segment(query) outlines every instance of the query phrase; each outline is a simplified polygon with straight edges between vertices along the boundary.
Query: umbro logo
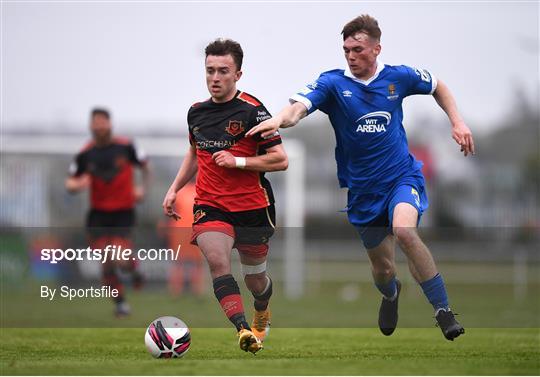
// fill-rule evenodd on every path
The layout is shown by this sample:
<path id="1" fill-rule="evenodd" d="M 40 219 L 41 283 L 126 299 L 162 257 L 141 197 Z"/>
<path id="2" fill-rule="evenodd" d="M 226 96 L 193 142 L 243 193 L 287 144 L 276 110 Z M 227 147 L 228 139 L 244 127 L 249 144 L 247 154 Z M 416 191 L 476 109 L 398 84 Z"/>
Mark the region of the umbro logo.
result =
<path id="1" fill-rule="evenodd" d="M 342 91 L 343 96 L 346 97 L 352 97 L 352 92 L 348 90 L 344 90 L 346 91 Z"/>

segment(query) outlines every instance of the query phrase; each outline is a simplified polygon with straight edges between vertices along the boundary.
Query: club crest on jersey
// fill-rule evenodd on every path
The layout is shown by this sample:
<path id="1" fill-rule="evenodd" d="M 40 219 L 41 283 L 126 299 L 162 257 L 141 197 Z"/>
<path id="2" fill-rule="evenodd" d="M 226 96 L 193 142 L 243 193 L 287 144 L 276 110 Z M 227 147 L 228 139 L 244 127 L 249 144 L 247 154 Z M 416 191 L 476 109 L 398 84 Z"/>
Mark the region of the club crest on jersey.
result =
<path id="1" fill-rule="evenodd" d="M 388 87 L 388 94 L 387 99 L 390 100 L 395 100 L 399 98 L 399 94 L 396 93 L 396 89 L 395 84 L 389 84 Z"/>
<path id="2" fill-rule="evenodd" d="M 356 132 L 369 133 L 377 133 L 386 132 L 386 127 L 390 124 L 391 118 L 391 113 L 384 111 L 375 111 L 377 112 L 368 113 L 356 120 L 357 127 Z"/>
<path id="3" fill-rule="evenodd" d="M 239 121 L 231 120 L 226 128 L 226 132 L 233 136 L 237 136 L 245 130 L 243 126 L 242 121 Z"/>
<path id="4" fill-rule="evenodd" d="M 203 210 L 199 209 L 194 214 L 194 223 L 196 223 L 205 216 L 206 216 L 206 214 Z"/>

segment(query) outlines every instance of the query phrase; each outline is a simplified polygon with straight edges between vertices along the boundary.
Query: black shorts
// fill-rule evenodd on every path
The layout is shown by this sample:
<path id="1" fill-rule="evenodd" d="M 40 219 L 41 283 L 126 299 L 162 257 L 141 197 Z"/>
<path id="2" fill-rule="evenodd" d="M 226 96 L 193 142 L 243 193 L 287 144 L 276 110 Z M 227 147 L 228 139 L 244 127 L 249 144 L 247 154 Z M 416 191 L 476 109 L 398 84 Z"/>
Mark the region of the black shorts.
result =
<path id="1" fill-rule="evenodd" d="M 195 240 L 198 235 L 206 231 L 220 231 L 229 235 L 235 239 L 235 245 L 242 244 L 252 245 L 267 244 L 270 237 L 274 234 L 275 228 L 275 208 L 273 204 L 264 208 L 246 211 L 234 212 L 227 212 L 211 206 L 203 205 L 195 205 L 193 209 L 194 216 L 193 233 L 192 240 Z"/>
<path id="2" fill-rule="evenodd" d="M 135 224 L 135 210 L 131 209 L 114 211 L 106 211 L 91 209 L 88 213 L 86 223 L 90 236 L 94 238 L 109 236 L 127 237 L 131 234 L 131 229 Z"/>

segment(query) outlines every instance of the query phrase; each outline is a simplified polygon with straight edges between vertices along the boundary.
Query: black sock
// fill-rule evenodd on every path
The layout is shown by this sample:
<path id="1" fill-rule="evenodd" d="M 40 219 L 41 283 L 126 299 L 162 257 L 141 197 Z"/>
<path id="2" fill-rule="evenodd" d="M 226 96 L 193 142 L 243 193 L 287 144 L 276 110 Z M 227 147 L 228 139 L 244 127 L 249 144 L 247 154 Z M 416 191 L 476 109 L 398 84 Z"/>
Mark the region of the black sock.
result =
<path id="1" fill-rule="evenodd" d="M 215 295 L 228 319 L 233 323 L 238 331 L 243 328 L 250 330 L 250 327 L 247 322 L 245 316 L 240 291 L 237 283 L 231 274 L 227 274 L 216 278 L 213 281 L 213 286 Z"/>

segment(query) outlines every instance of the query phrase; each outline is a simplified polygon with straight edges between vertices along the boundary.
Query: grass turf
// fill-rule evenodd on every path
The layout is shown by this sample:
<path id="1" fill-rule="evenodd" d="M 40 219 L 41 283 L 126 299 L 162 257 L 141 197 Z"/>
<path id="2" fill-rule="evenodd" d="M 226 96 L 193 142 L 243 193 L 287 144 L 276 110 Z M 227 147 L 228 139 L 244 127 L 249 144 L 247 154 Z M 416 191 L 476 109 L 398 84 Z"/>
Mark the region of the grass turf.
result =
<path id="1" fill-rule="evenodd" d="M 212 293 L 197 299 L 187 296 L 173 299 L 161 289 L 151 287 L 140 293 L 128 292 L 128 299 L 134 309 L 131 318 L 119 321 L 112 317 L 112 303 L 108 299 L 48 300 L 39 298 L 39 284 L 0 284 L 0 375 L 293 375 L 540 375 L 540 300 L 530 300 L 540 292 L 539 280 L 528 281 L 520 297 L 512 284 L 494 284 L 451 283 L 460 280 L 453 276 L 448 285 L 452 306 L 462 315 L 457 318 L 466 328 L 466 334 L 453 342 L 448 342 L 434 325 L 433 312 L 416 284 L 405 279 L 402 294 L 399 328 L 392 337 L 383 337 L 375 327 L 380 295 L 370 283 L 330 282 L 309 285 L 305 296 L 295 301 L 285 299 L 281 285 L 277 283 L 272 305 L 274 327 L 264 349 L 256 357 L 238 350 L 234 331 L 216 303 Z M 143 340 L 144 329 L 150 321 L 162 315 L 178 315 L 192 327 L 193 345 L 186 358 L 179 360 L 154 360 L 146 353 Z M 467 276 L 505 276 L 501 273 L 465 270 Z M 333 272 L 341 274 L 347 267 L 341 264 Z M 249 309 L 249 293 L 244 291 L 244 303 Z M 528 277 L 539 276 L 531 272 Z"/>
<path id="2" fill-rule="evenodd" d="M 200 299 L 188 296 L 172 298 L 162 290 L 150 288 L 142 292 L 128 292 L 127 298 L 133 309 L 133 315 L 119 322 L 112 316 L 113 304 L 109 299 L 76 299 L 72 301 L 58 298 L 52 301 L 40 298 L 39 285 L 28 285 L 23 288 L 17 286 L 11 290 L 0 288 L 0 326 L 6 328 L 114 328 L 118 327 L 139 328 L 147 326 L 153 319 L 165 315 L 179 316 L 192 328 L 229 327 L 229 322 L 220 309 L 212 291 Z M 371 328 L 377 326 L 377 315 L 380 303 L 380 294 L 371 283 L 357 284 L 326 283 L 316 289 L 312 286 L 305 296 L 297 300 L 286 300 L 282 286 L 276 283 L 271 305 L 274 316 L 273 326 L 283 328 Z M 499 284 L 495 290 L 493 285 L 479 284 L 454 284 L 448 285 L 452 308 L 461 315 L 457 318 L 467 328 L 506 328 L 510 327 L 540 328 L 540 300 L 531 300 L 527 297 L 537 297 L 540 291 L 540 284 L 528 284 L 528 294 L 522 299 L 514 298 L 512 285 Z M 434 325 L 433 310 L 416 283 L 404 282 L 400 302 L 399 328 L 420 328 Z M 248 317 L 251 318 L 251 294 L 241 287 Z M 356 290 L 356 297 L 351 300 L 343 300 L 342 293 L 348 286 Z"/>
<path id="3" fill-rule="evenodd" d="M 264 349 L 255 356 L 238 350 L 233 329 L 192 328 L 193 343 L 190 350 L 183 359 L 154 359 L 146 352 L 143 339 L 144 328 L 40 329 L 2 328 L 1 334 L 0 371 L 2 375 L 235 375 L 487 375 L 540 375 L 540 329 L 468 328 L 465 335 L 453 342 L 447 342 L 437 328 L 400 328 L 390 337 L 381 336 L 378 329 L 307 329 L 283 328 L 273 329 Z"/>

